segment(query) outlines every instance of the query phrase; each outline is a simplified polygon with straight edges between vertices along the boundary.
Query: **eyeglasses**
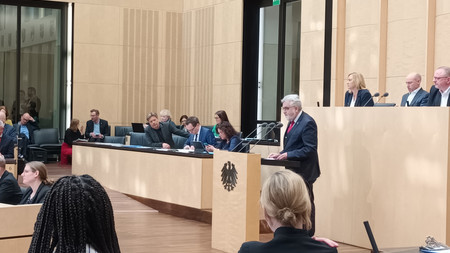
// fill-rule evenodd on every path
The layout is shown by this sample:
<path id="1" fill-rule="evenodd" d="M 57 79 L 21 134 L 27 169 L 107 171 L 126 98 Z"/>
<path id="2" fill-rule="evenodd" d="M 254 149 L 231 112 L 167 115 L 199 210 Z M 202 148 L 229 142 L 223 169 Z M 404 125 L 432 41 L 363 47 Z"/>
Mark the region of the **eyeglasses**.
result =
<path id="1" fill-rule="evenodd" d="M 434 80 L 439 80 L 443 78 L 449 78 L 447 77 L 438 77 L 434 76 Z"/>
<path id="2" fill-rule="evenodd" d="M 292 106 L 290 107 L 282 107 L 282 110 L 285 111 L 290 110 L 288 109 L 292 108 Z"/>

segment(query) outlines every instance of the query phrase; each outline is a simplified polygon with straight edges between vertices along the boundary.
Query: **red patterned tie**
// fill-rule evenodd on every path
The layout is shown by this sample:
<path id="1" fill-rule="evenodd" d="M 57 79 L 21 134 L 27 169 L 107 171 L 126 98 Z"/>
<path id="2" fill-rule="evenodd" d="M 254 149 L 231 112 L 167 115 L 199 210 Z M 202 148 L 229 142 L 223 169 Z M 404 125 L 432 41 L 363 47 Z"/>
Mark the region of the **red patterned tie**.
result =
<path id="1" fill-rule="evenodd" d="M 288 128 L 287 133 L 289 133 L 293 127 L 295 123 L 296 122 L 292 121 L 291 122 Z"/>

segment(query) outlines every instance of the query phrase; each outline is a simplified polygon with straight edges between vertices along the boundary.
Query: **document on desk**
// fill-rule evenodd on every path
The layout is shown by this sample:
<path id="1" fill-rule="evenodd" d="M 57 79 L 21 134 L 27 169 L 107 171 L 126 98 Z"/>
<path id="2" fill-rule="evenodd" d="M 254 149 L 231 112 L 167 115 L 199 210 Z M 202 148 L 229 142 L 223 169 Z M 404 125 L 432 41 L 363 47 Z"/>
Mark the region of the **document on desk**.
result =
<path id="1" fill-rule="evenodd" d="M 194 152 L 194 150 L 184 149 L 178 149 L 177 152 L 184 153 L 190 153 Z"/>

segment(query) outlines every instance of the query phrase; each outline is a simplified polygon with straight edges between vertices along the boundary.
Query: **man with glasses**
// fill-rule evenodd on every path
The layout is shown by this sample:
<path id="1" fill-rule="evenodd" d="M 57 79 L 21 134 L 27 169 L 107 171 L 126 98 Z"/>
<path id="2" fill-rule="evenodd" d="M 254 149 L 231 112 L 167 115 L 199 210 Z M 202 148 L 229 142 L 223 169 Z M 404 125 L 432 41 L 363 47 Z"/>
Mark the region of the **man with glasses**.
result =
<path id="1" fill-rule="evenodd" d="M 429 97 L 428 106 L 436 106 L 445 107 L 450 106 L 449 94 L 450 92 L 450 67 L 442 66 L 437 69 L 434 73 L 434 79 L 433 77 L 434 86 L 431 87 Z"/>
<path id="2" fill-rule="evenodd" d="M 285 168 L 291 170 L 302 176 L 307 186 L 309 192 L 311 204 L 311 215 L 312 229 L 308 232 L 310 236 L 313 236 L 315 231 L 315 210 L 313 188 L 313 184 L 320 175 L 320 170 L 317 149 L 318 144 L 317 131 L 317 126 L 313 118 L 306 113 L 302 111 L 302 104 L 297 94 L 291 94 L 286 96 L 281 100 L 283 113 L 289 122 L 287 129 L 284 136 L 284 149 L 279 153 L 273 153 L 269 155 L 269 157 L 277 160 L 293 160 L 299 162 L 299 166 L 294 168 L 288 167 Z"/>
<path id="3" fill-rule="evenodd" d="M 189 138 L 186 140 L 184 149 L 189 149 L 194 150 L 193 142 L 197 141 L 200 142 L 205 145 L 210 145 L 215 146 L 216 142 L 215 137 L 210 129 L 201 126 L 197 117 L 193 116 L 190 116 L 186 121 L 186 129 L 190 134 Z"/>

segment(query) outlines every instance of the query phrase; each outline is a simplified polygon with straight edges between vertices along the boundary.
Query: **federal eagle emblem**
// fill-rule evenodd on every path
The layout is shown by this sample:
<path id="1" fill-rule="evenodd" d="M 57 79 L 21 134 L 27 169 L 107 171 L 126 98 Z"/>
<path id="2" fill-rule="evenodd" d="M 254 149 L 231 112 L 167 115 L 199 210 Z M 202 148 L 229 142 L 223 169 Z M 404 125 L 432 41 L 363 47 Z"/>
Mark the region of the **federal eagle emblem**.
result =
<path id="1" fill-rule="evenodd" d="M 237 181 L 237 176 L 238 172 L 236 170 L 235 165 L 229 161 L 226 163 L 224 163 L 224 165 L 221 171 L 222 173 L 221 175 L 222 179 L 222 183 L 224 187 L 227 191 L 231 191 L 236 187 Z"/>

